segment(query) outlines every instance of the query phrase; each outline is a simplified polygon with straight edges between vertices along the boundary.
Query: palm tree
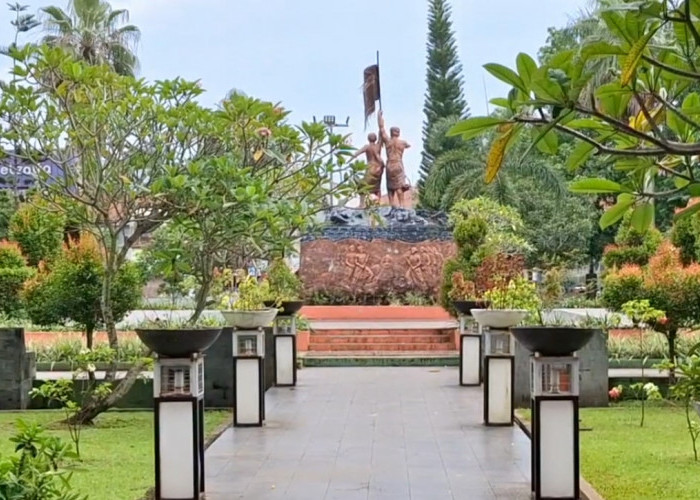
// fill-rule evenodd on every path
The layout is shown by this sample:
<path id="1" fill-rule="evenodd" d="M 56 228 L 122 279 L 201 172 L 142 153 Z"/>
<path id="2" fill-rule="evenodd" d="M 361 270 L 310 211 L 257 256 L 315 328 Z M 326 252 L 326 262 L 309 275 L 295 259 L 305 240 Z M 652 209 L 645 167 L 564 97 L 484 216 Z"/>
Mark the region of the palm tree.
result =
<path id="1" fill-rule="evenodd" d="M 566 191 L 565 181 L 551 164 L 540 156 L 533 153 L 532 157 L 522 162 L 518 161 L 519 155 L 517 151 L 509 155 L 508 164 L 491 184 L 485 184 L 483 178 L 484 166 L 486 162 L 484 147 L 473 141 L 465 141 L 458 137 L 446 136 L 447 131 L 461 119 L 456 116 L 438 120 L 431 129 L 426 142 L 437 152 L 431 171 L 420 193 L 422 207 L 437 210 L 448 211 L 455 202 L 461 199 L 469 199 L 481 196 L 486 196 L 502 204 L 517 206 L 519 197 L 516 185 L 519 178 L 532 178 L 544 189 L 559 196 L 563 195 Z M 513 147 L 522 153 L 527 145 L 523 140 Z"/>
<path id="2" fill-rule="evenodd" d="M 136 26 L 122 23 L 128 22 L 129 14 L 127 9 L 113 10 L 108 2 L 101 0 L 69 0 L 67 12 L 57 6 L 51 6 L 41 9 L 45 15 L 45 30 L 47 34 L 43 39 L 44 43 L 54 46 L 59 46 L 73 52 L 75 56 L 91 64 L 109 64 L 118 74 L 133 76 L 138 69 L 138 60 L 133 50 L 140 37 L 140 31 Z"/>

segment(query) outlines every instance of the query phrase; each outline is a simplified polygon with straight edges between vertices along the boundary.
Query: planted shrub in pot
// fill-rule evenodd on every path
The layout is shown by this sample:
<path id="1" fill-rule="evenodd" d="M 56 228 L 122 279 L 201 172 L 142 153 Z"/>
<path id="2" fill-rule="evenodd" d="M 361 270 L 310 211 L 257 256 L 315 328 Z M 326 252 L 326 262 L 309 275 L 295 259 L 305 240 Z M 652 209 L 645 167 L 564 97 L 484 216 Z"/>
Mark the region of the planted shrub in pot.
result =
<path id="1" fill-rule="evenodd" d="M 260 282 L 254 277 L 248 276 L 240 283 L 237 297 L 225 294 L 220 303 L 221 313 L 226 321 L 227 325 L 241 330 L 262 328 L 270 325 L 278 313 L 277 308 L 265 306 L 265 300 L 269 298 L 269 283 L 265 280 Z"/>
<path id="2" fill-rule="evenodd" d="M 203 352 L 215 342 L 221 333 L 223 325 L 219 318 L 208 317 L 202 318 L 194 322 L 187 320 L 181 320 L 166 317 L 162 318 L 156 317 L 144 321 L 138 324 L 134 329 L 141 340 L 146 346 L 161 356 L 166 357 L 188 357 L 193 354 Z"/>
<path id="3" fill-rule="evenodd" d="M 472 309 L 484 309 L 488 307 L 488 302 L 482 299 L 478 296 L 474 282 L 465 279 L 463 272 L 455 272 L 452 276 L 452 286 L 449 292 L 449 297 L 452 301 L 452 305 L 457 312 L 462 315 L 471 316 Z"/>
<path id="4" fill-rule="evenodd" d="M 265 306 L 279 308 L 279 314 L 285 316 L 290 316 L 295 314 L 300 310 L 303 305 L 301 298 L 302 290 L 302 282 L 290 268 L 283 259 L 278 259 L 272 263 L 268 272 L 269 292 L 268 298 L 265 302 Z"/>
<path id="5" fill-rule="evenodd" d="M 537 310 L 540 304 L 540 300 L 537 294 L 535 285 L 522 277 L 518 277 L 507 282 L 498 279 L 495 287 L 484 293 L 484 298 L 489 304 L 489 309 L 472 309 L 472 315 L 482 326 L 505 329 L 519 324 L 532 311 Z"/>

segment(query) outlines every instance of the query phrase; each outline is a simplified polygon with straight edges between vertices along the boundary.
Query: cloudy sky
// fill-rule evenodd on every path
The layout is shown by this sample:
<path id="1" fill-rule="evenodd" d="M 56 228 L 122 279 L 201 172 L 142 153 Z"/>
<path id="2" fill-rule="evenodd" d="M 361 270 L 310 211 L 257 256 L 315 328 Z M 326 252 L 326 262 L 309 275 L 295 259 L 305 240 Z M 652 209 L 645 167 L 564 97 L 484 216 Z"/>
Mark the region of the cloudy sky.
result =
<path id="1" fill-rule="evenodd" d="M 361 88 L 363 67 L 373 63 L 379 49 L 384 113 L 388 124 L 400 126 L 404 137 L 414 147 L 406 154 L 405 163 L 411 181 L 416 182 L 420 156 L 423 98 L 425 90 L 425 55 L 427 0 L 114 0 L 112 5 L 129 9 L 132 22 L 140 27 L 143 36 L 138 47 L 142 78 L 161 79 L 178 76 L 201 81 L 207 91 L 202 103 L 212 106 L 234 87 L 251 95 L 283 104 L 293 111 L 292 120 L 299 121 L 332 114 L 342 123 L 349 116 L 354 145 L 360 145 L 365 137 Z M 534 54 L 546 39 L 548 27 L 565 25 L 589 0 L 453 0 L 453 22 L 464 72 L 466 96 L 473 115 L 486 113 L 486 99 L 503 95 L 504 88 L 483 70 L 482 65 L 490 61 L 512 65 L 518 52 Z M 12 37 L 9 12 L 3 9 L 0 13 L 0 45 L 6 45 Z M 24 0 L 33 12 L 52 3 L 45 0 Z M 7 61 L 0 61 L 0 71 L 7 72 Z M 67 1 L 61 0 L 52 4 L 65 7 Z"/>

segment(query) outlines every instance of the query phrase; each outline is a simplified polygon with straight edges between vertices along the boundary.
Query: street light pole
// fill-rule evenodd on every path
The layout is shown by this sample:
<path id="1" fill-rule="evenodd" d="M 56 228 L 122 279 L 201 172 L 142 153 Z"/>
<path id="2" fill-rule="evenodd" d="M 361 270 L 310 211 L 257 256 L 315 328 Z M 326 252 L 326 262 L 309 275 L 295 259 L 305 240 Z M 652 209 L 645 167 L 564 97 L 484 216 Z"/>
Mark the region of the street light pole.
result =
<path id="1" fill-rule="evenodd" d="M 328 128 L 332 135 L 335 127 L 344 128 L 349 127 L 349 121 L 350 117 L 347 115 L 345 123 L 340 123 L 336 122 L 336 115 L 324 115 L 322 121 Z M 334 182 L 334 178 L 336 172 L 334 168 L 331 172 L 330 185 L 331 194 L 330 195 L 330 202 L 329 204 L 332 209 L 334 203 L 333 196 Z M 338 172 L 340 181 L 342 181 L 342 172 L 339 168 Z M 317 121 L 315 115 L 313 118 L 315 123 Z"/>

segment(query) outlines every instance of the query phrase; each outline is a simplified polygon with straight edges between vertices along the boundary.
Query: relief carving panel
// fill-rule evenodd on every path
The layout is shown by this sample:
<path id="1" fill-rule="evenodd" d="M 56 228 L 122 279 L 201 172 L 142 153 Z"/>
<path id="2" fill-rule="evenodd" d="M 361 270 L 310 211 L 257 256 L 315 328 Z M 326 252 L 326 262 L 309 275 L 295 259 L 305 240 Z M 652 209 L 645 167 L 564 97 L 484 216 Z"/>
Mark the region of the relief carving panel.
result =
<path id="1" fill-rule="evenodd" d="M 303 242 L 301 246 L 301 257 L 299 273 L 307 292 L 311 294 L 318 291 L 348 292 L 367 295 L 411 292 L 425 294 L 436 294 L 440 285 L 444 261 L 455 255 L 456 247 L 452 241 L 431 240 L 419 242 L 410 242 L 386 240 L 371 240 L 346 239 L 340 240 L 318 239 Z"/>

